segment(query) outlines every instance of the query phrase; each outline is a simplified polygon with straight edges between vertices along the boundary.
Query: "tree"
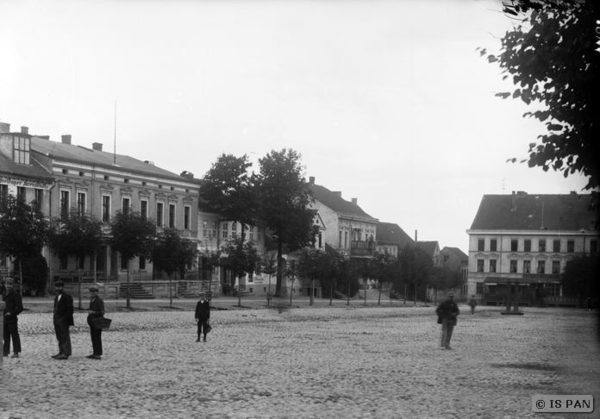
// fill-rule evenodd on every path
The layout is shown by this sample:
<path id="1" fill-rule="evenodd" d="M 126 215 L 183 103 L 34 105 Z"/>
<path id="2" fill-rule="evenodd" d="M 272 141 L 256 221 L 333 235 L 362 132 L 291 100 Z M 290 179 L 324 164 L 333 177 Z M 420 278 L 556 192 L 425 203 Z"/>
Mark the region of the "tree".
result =
<path id="1" fill-rule="evenodd" d="M 280 297 L 283 275 L 283 259 L 284 247 L 287 252 L 295 251 L 313 243 L 317 232 L 314 222 L 314 212 L 309 208 L 309 204 L 313 201 L 308 184 L 304 179 L 299 153 L 293 150 L 284 149 L 280 151 L 272 151 L 259 161 L 260 165 L 260 174 L 257 182 L 260 201 L 260 218 L 265 226 L 271 231 L 277 244 L 277 272 L 276 295 Z"/>
<path id="2" fill-rule="evenodd" d="M 104 235 L 102 229 L 102 222 L 72 209 L 67 217 L 54 219 L 50 226 L 48 241 L 50 248 L 60 257 L 74 257 L 76 260 L 78 283 L 78 303 L 79 309 L 82 309 L 82 289 L 81 291 L 82 280 L 80 272 L 80 264 L 89 256 L 92 263 L 95 263 L 95 256 L 99 251 L 104 242 Z"/>
<path id="3" fill-rule="evenodd" d="M 201 271 L 208 271 L 209 275 L 208 284 L 208 293 L 207 298 L 209 302 L 212 297 L 212 278 L 215 267 L 219 266 L 221 263 L 221 253 L 219 250 L 215 251 L 210 250 L 209 251 L 207 247 L 200 255 L 201 265 Z"/>
<path id="4" fill-rule="evenodd" d="M 420 286 L 424 285 L 430 276 L 433 266 L 433 261 L 426 252 L 419 248 L 407 246 L 402 252 L 398 259 L 399 259 L 401 277 L 403 278 L 404 283 L 412 285 L 415 305 L 419 296 L 418 291 Z M 425 298 L 424 288 L 421 298 Z M 405 299 L 406 297 L 406 290 L 405 292 Z"/>
<path id="5" fill-rule="evenodd" d="M 264 255 L 261 260 L 261 269 L 263 273 L 267 274 L 269 278 L 268 291 L 268 300 L 267 298 L 268 305 L 270 305 L 271 289 L 271 280 L 274 273 L 275 275 L 277 271 L 276 266 L 276 259 L 271 252 Z"/>
<path id="6" fill-rule="evenodd" d="M 196 243 L 181 236 L 181 232 L 172 228 L 167 228 L 158 234 L 151 253 L 150 259 L 153 263 L 155 268 L 166 273 L 169 279 L 169 287 L 170 307 L 172 307 L 172 275 L 176 272 L 184 273 L 187 265 L 193 265 L 197 257 L 198 253 Z"/>
<path id="7" fill-rule="evenodd" d="M 600 256 L 597 254 L 591 254 L 589 255 L 579 255 L 568 262 L 561 277 L 561 282 L 563 287 L 563 291 L 566 296 L 578 297 L 580 306 L 585 299 L 589 298 L 596 301 L 600 296 L 600 285 L 597 283 L 600 276 Z"/>
<path id="8" fill-rule="evenodd" d="M 295 260 L 290 260 L 286 265 L 286 270 L 285 274 L 287 278 L 288 277 L 291 278 L 290 299 L 290 306 L 292 306 L 293 302 L 294 281 L 298 277 L 299 273 L 299 269 L 298 265 Z M 311 306 L 312 304 L 312 296 L 311 298 Z M 312 293 L 312 288 L 311 291 Z"/>
<path id="9" fill-rule="evenodd" d="M 108 242 L 113 250 L 119 252 L 122 259 L 127 264 L 127 280 L 126 307 L 131 309 L 130 298 L 130 261 L 134 258 L 140 256 L 149 257 L 152 253 L 152 249 L 156 232 L 155 223 L 143 216 L 139 213 L 130 211 L 124 212 L 119 211 L 112 221 L 110 226 L 111 236 Z"/>
<path id="10" fill-rule="evenodd" d="M 339 281 L 338 285 L 341 292 L 346 294 L 347 302 L 348 306 L 350 303 L 350 298 L 358 292 L 360 286 L 359 283 L 359 279 L 361 275 L 362 268 L 360 264 L 355 261 L 357 260 L 349 258 L 351 259 L 343 259 L 339 266 Z"/>
<path id="11" fill-rule="evenodd" d="M 512 76 L 512 81 L 516 88 L 511 92 L 497 93 L 502 98 L 519 98 L 528 105 L 533 105 L 537 110 L 523 114 L 545 123 L 548 132 L 538 136 L 538 141 L 529 143 L 529 158 L 525 159 L 530 167 L 542 167 L 544 171 L 551 169 L 563 172 L 565 177 L 578 172 L 589 178 L 585 189 L 593 189 L 600 185 L 599 167 L 600 159 L 600 125 L 596 122 L 600 111 L 600 54 L 595 45 L 599 38 L 597 33 L 600 19 L 600 4 L 594 1 L 566 0 L 515 0 L 505 4 L 504 12 L 522 22 L 503 36 L 499 54 L 488 53 L 484 48 L 479 52 L 491 62 L 499 63 L 505 79 Z M 514 162 L 518 159 L 514 158 L 509 160 Z"/>
<path id="12" fill-rule="evenodd" d="M 222 154 L 203 178 L 200 188 L 200 195 L 214 212 L 227 221 L 238 222 L 242 224 L 241 235 L 243 241 L 245 237 L 246 226 L 255 224 L 257 216 L 257 193 L 255 185 L 256 177 L 248 172 L 252 165 L 248 160 L 248 156 L 236 157 L 232 155 Z"/>
<path id="13" fill-rule="evenodd" d="M 30 205 L 26 203 L 24 199 L 15 197 L 11 195 L 3 196 L 0 208 L 0 252 L 14 259 L 18 259 L 19 269 L 19 273 L 20 293 L 23 294 L 23 261 L 33 257 L 40 255 L 48 235 L 48 224 L 43 215 L 39 209 L 38 205 Z"/>
<path id="14" fill-rule="evenodd" d="M 45 295 L 49 271 L 48 265 L 46 259 L 40 254 L 24 259 L 22 263 L 18 258 L 16 261 L 16 266 L 19 277 L 21 277 L 19 267 L 22 267 L 23 271 L 22 275 L 23 283 L 29 285 L 31 291 L 31 295 L 40 296 Z"/>
<path id="15" fill-rule="evenodd" d="M 225 248 L 225 251 L 227 255 L 226 260 L 227 267 L 232 271 L 234 277 L 238 279 L 238 307 L 241 307 L 241 278 L 248 274 L 259 273 L 260 271 L 260 257 L 256 248 L 252 242 L 243 242 L 241 238 L 236 238 L 228 243 Z"/>
<path id="16" fill-rule="evenodd" d="M 344 256 L 332 247 L 326 244 L 325 247 L 325 257 L 327 258 L 327 262 L 319 279 L 324 295 L 329 295 L 329 304 L 332 305 L 332 300 L 338 285 L 341 280 L 342 274 L 341 268 L 344 260 Z"/>
<path id="17" fill-rule="evenodd" d="M 368 263 L 368 277 L 378 280 L 378 287 L 379 291 L 378 300 L 378 305 L 381 305 L 381 293 L 383 284 L 390 283 L 393 281 L 394 273 L 394 266 L 397 259 L 387 252 L 378 252 Z M 366 303 L 366 289 L 365 291 L 365 305 Z"/>

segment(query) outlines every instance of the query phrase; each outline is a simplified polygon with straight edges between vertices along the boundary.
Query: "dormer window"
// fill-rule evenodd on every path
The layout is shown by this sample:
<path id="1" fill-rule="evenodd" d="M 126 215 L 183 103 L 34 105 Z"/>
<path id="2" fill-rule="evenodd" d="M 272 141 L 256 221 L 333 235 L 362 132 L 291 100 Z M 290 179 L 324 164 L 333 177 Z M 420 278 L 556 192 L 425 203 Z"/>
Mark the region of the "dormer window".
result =
<path id="1" fill-rule="evenodd" d="M 22 164 L 30 164 L 30 139 L 25 137 L 13 136 L 13 158 L 15 163 Z"/>

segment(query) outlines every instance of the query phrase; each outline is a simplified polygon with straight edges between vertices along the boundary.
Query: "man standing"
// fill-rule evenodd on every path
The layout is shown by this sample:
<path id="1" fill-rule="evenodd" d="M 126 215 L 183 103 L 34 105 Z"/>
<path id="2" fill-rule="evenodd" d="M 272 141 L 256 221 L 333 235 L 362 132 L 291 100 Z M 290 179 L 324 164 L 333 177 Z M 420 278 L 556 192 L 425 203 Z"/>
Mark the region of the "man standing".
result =
<path id="1" fill-rule="evenodd" d="M 12 337 L 13 349 L 13 353 L 12 358 L 18 358 L 21 351 L 21 344 L 18 329 L 18 315 L 23 311 L 22 298 L 13 288 L 14 282 L 12 278 L 7 278 L 5 281 L 5 293 L 1 296 L 6 305 L 4 309 L 3 316 L 4 331 L 3 336 L 4 341 L 3 350 L 3 356 L 8 356 L 10 352 L 10 341 Z"/>
<path id="2" fill-rule="evenodd" d="M 197 338 L 196 342 L 199 342 L 202 334 L 203 334 L 203 341 L 206 342 L 206 337 L 208 332 L 210 315 L 210 309 L 209 302 L 205 298 L 205 294 L 203 291 L 200 295 L 200 299 L 197 304 L 195 312 L 195 317 L 197 324 Z"/>
<path id="3" fill-rule="evenodd" d="M 442 326 L 441 347 L 450 350 L 450 342 L 454 328 L 457 323 L 457 317 L 460 312 L 458 307 L 454 300 L 454 293 L 449 293 L 446 301 L 443 302 L 437 307 L 436 312 L 442 322 Z"/>
<path id="4" fill-rule="evenodd" d="M 475 297 L 475 295 L 472 295 L 468 302 L 469 307 L 470 305 L 471 310 L 471 314 L 473 315 L 475 311 L 475 307 L 477 306 L 477 301 Z"/>
<path id="5" fill-rule="evenodd" d="M 91 286 L 89 290 L 91 294 L 90 300 L 90 304 L 88 312 L 87 322 L 90 328 L 90 332 L 93 350 L 93 354 L 86 357 L 88 358 L 100 360 L 103 353 L 101 336 L 102 332 L 102 328 L 95 328 L 92 323 L 92 320 L 96 318 L 102 318 L 105 312 L 103 299 L 98 296 L 98 288 L 95 286 Z"/>
<path id="6" fill-rule="evenodd" d="M 63 290 L 65 284 L 61 281 L 57 281 L 54 285 L 56 291 L 56 295 L 54 303 L 54 310 L 53 319 L 56 337 L 58 342 L 59 352 L 57 355 L 52 356 L 52 358 L 62 360 L 68 359 L 72 352 L 69 327 L 74 325 L 73 314 L 74 310 L 72 297 Z"/>

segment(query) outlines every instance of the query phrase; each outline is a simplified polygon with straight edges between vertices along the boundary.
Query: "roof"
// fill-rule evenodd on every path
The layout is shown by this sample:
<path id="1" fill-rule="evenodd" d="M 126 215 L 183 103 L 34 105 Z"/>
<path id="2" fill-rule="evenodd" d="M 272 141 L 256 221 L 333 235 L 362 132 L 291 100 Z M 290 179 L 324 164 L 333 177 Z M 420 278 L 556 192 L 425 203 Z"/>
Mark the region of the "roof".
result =
<path id="1" fill-rule="evenodd" d="M 30 160 L 30 164 L 20 164 L 16 163 L 11 159 L 0 153 L 0 174 L 4 173 L 11 176 L 24 177 L 43 181 L 52 182 L 53 178 L 49 170 L 50 162 L 41 155 L 39 159 L 37 156 L 31 156 Z"/>
<path id="2" fill-rule="evenodd" d="M 460 249 L 456 247 L 450 247 L 446 246 L 439 252 L 443 254 L 447 253 L 451 253 L 454 254 L 457 258 L 464 261 L 468 261 L 468 256 Z"/>
<path id="3" fill-rule="evenodd" d="M 437 241 L 416 241 L 416 246 L 424 251 L 429 255 L 433 257 L 435 253 L 436 248 L 439 248 L 439 245 Z"/>
<path id="4" fill-rule="evenodd" d="M 197 180 L 186 178 L 174 173 L 140 160 L 127 156 L 91 149 L 80 146 L 60 142 L 56 142 L 34 136 L 31 140 L 31 145 L 32 151 L 54 159 L 109 168 L 113 168 L 117 167 L 135 173 L 182 181 L 199 182 Z"/>
<path id="5" fill-rule="evenodd" d="M 391 244 L 396 245 L 402 248 L 408 244 L 412 245 L 414 244 L 414 240 L 400 228 L 397 224 L 384 222 L 377 223 L 376 236 L 378 244 Z"/>
<path id="6" fill-rule="evenodd" d="M 370 218 L 376 221 L 376 219 L 372 217 L 364 211 L 355 203 L 344 200 L 339 192 L 333 192 L 323 186 L 312 183 L 308 183 L 309 187 L 315 200 L 320 202 L 334 211 L 340 213 L 368 218 Z"/>
<path id="7" fill-rule="evenodd" d="M 573 230 L 595 230 L 597 215 L 593 203 L 594 198 L 591 194 L 581 195 L 573 193 L 566 195 L 531 195 L 521 192 L 511 195 L 484 195 L 470 230 Z"/>

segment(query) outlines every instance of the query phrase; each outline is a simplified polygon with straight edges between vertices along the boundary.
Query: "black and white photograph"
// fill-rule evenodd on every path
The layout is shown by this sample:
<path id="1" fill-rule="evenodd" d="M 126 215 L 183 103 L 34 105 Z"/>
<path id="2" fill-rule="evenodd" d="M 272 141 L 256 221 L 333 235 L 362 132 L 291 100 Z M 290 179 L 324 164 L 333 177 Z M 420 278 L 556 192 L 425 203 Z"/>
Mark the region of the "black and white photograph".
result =
<path id="1" fill-rule="evenodd" d="M 0 280 L 3 356 L 0 360 L 0 418 L 594 418 L 600 409 L 600 171 L 600 6 L 591 0 L 52 0 L 0 0 Z"/>

